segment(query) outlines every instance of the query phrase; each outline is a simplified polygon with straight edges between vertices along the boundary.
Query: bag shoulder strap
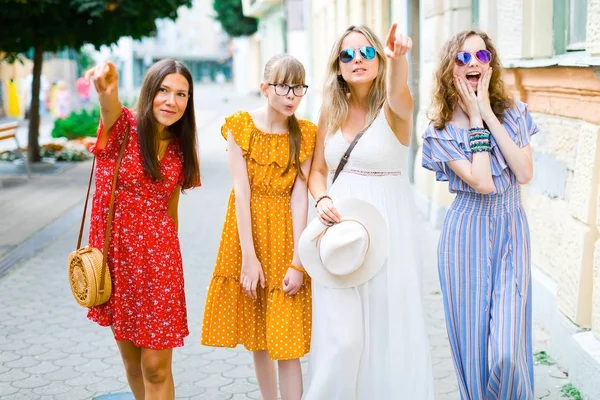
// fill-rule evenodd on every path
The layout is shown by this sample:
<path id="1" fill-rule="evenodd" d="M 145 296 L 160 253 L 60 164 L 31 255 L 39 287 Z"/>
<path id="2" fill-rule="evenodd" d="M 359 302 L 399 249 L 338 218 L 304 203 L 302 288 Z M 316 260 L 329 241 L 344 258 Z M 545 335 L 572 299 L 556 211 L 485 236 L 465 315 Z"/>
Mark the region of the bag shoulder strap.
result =
<path id="1" fill-rule="evenodd" d="M 124 152 L 127 146 L 129 135 L 129 129 L 127 129 L 115 166 L 112 183 L 110 203 L 109 204 L 109 212 L 105 232 L 105 236 L 100 286 L 100 292 L 102 293 L 104 289 L 105 272 L 107 267 L 107 258 L 109 245 L 110 241 L 112 221 L 114 209 L 114 204 L 116 185 L 118 177 L 118 173 Z M 87 189 L 86 197 L 77 245 L 77 249 L 81 248 L 81 244 L 82 240 L 86 214 L 94 171 L 96 157 L 94 157 Z"/>
<path id="2" fill-rule="evenodd" d="M 367 127 L 357 134 L 342 157 L 335 172 L 332 182 L 333 184 L 347 163 L 350 155 L 360 138 L 361 138 L 368 128 L 369 127 Z"/>

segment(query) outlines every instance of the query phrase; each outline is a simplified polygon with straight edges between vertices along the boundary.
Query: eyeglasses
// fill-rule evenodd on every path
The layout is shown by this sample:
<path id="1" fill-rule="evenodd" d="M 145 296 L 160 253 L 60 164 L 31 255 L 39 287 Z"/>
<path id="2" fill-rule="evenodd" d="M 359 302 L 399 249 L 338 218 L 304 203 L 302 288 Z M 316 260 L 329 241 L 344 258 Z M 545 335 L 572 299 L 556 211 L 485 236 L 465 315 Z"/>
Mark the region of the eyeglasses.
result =
<path id="1" fill-rule="evenodd" d="M 343 63 L 348 63 L 354 60 L 356 56 L 356 49 L 347 48 L 342 50 L 339 54 L 339 60 Z M 377 54 L 375 49 L 371 46 L 364 46 L 357 49 L 363 59 L 368 60 L 373 60 Z"/>
<path id="2" fill-rule="evenodd" d="M 463 51 L 457 53 L 455 60 L 456 65 L 461 67 L 467 65 L 471 61 L 473 53 L 479 62 L 480 61 L 483 64 L 487 64 L 491 62 L 492 58 L 492 55 L 490 51 L 484 49 L 478 51 L 474 53 Z"/>
<path id="3" fill-rule="evenodd" d="M 277 84 L 273 83 L 269 83 L 269 86 L 274 86 L 275 93 L 280 96 L 287 96 L 291 90 L 295 96 L 300 97 L 304 96 L 306 94 L 308 87 L 307 85 L 299 85 L 291 86 L 287 84 L 279 83 Z"/>

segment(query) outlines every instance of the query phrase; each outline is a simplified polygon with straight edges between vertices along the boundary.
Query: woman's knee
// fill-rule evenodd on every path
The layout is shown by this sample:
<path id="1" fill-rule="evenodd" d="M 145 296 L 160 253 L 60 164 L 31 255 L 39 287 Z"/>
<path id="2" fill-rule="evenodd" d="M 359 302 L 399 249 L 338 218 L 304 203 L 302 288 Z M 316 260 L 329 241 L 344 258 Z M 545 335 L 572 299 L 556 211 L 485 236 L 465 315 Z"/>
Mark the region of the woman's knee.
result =
<path id="1" fill-rule="evenodd" d="M 166 382 L 171 375 L 171 359 L 169 354 L 158 354 L 154 354 L 150 356 L 146 355 L 142 358 L 142 368 L 144 379 L 147 383 L 160 384 Z"/>

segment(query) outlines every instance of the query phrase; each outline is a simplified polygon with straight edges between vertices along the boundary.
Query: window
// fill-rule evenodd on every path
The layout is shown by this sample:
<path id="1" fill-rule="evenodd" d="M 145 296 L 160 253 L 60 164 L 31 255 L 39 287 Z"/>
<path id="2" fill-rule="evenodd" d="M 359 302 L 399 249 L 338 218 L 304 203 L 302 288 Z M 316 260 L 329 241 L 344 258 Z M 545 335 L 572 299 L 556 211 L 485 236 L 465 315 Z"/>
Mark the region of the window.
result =
<path id="1" fill-rule="evenodd" d="M 587 12 L 587 6 L 588 0 L 554 0 L 554 44 L 556 54 L 562 54 L 571 51 L 580 51 L 585 50 L 586 40 Z"/>

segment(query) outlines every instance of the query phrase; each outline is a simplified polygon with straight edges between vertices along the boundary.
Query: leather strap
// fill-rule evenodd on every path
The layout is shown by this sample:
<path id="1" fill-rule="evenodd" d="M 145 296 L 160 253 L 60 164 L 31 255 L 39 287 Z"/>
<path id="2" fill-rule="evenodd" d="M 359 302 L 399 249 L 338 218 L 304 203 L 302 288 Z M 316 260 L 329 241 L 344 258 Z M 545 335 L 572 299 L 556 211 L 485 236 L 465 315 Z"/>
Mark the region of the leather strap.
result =
<path id="1" fill-rule="evenodd" d="M 107 259 L 111 233 L 112 222 L 114 211 L 114 205 L 116 185 L 118 177 L 118 173 L 122 159 L 124 153 L 129 139 L 129 129 L 127 129 L 115 166 L 113 177 L 109 207 L 109 211 L 105 233 L 105 239 L 104 244 L 101 277 L 99 290 L 100 294 L 104 292 L 105 278 L 107 263 Z M 95 164 L 95 156 L 94 158 L 91 170 L 86 197 L 77 245 L 77 249 L 81 248 L 81 244 L 82 240 L 85 221 L 87 208 Z"/>
<path id="2" fill-rule="evenodd" d="M 357 134 L 353 141 L 352 142 L 349 146 L 345 153 L 342 157 L 335 172 L 332 182 L 332 184 L 333 184 L 347 163 L 350 155 L 359 140 L 366 131 L 369 128 L 367 127 Z"/>

